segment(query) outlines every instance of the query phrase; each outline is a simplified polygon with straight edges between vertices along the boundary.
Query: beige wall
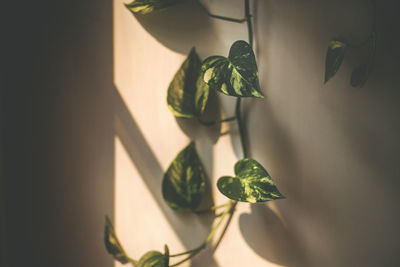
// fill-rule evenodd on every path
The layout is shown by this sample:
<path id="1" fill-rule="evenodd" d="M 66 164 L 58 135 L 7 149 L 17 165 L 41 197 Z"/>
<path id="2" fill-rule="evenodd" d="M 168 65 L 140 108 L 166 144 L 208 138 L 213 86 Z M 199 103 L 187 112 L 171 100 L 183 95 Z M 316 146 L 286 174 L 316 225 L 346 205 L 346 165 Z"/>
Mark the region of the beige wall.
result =
<path id="1" fill-rule="evenodd" d="M 378 3 L 378 50 L 374 73 L 364 88 L 356 89 L 349 86 L 349 79 L 352 67 L 363 58 L 360 52 L 349 53 L 338 75 L 328 85 L 323 85 L 324 59 L 328 42 L 332 36 L 344 35 L 356 43 L 369 33 L 371 20 L 370 5 L 362 1 L 254 1 L 256 48 L 262 89 L 267 97 L 265 101 L 245 99 L 245 114 L 249 135 L 251 155 L 265 166 L 274 178 L 287 199 L 264 205 L 240 204 L 237 212 L 222 244 L 214 254 L 202 255 L 193 260 L 193 266 L 397 266 L 399 210 L 396 204 L 399 200 L 395 190 L 399 171 L 396 160 L 399 149 L 397 139 L 400 129 L 396 99 L 398 95 L 398 70 L 394 58 L 400 56 L 391 35 L 395 32 L 393 12 L 394 2 Z M 174 253 L 197 246 L 209 231 L 210 221 L 197 216 L 176 214 L 164 204 L 160 194 L 162 173 L 177 153 L 191 139 L 195 139 L 212 182 L 214 202 L 223 203 L 225 198 L 216 190 L 215 183 L 220 175 L 233 174 L 232 165 L 241 156 L 235 125 L 231 125 L 232 135 L 217 137 L 218 129 L 205 129 L 194 122 L 174 119 L 166 104 L 166 91 L 170 80 L 191 47 L 195 46 L 203 58 L 210 55 L 227 54 L 232 41 L 247 38 L 245 25 L 217 21 L 208 18 L 190 2 L 156 14 L 134 18 L 122 5 L 122 1 L 116 0 L 114 6 L 115 84 L 135 123 L 130 132 L 118 119 L 116 127 L 124 133 L 116 139 L 116 197 L 115 208 L 118 231 L 129 252 L 136 258 L 149 249 L 161 249 L 166 242 Z M 243 11 L 242 1 L 207 1 L 208 6 L 216 13 L 240 17 Z M 219 95 L 222 113 L 232 115 L 234 99 Z M 133 139 L 140 132 L 140 141 Z"/>

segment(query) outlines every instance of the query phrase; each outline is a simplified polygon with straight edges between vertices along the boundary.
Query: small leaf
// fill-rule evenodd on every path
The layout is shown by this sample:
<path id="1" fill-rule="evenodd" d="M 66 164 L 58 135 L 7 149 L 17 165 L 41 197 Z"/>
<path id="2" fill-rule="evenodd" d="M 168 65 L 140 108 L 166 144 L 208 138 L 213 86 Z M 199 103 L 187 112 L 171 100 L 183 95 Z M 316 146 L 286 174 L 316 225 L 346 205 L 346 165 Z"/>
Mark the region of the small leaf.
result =
<path id="1" fill-rule="evenodd" d="M 352 73 L 350 82 L 353 87 L 361 87 L 364 85 L 368 78 L 369 72 L 368 65 L 366 64 L 361 64 L 354 69 Z"/>
<path id="2" fill-rule="evenodd" d="M 193 47 L 187 58 L 176 73 L 168 88 L 167 102 L 170 109 L 176 117 L 184 117 L 188 118 L 202 115 L 208 99 L 209 91 L 209 87 L 203 80 L 203 75 L 201 71 L 201 60 Z"/>
<path id="3" fill-rule="evenodd" d="M 344 58 L 347 45 L 344 41 L 337 39 L 335 39 L 330 41 L 327 52 L 326 57 L 325 79 L 325 83 L 329 80 L 336 74 L 338 70 L 341 65 Z"/>
<path id="4" fill-rule="evenodd" d="M 166 244 L 165 247 L 165 255 L 160 252 L 156 251 L 152 251 L 148 252 L 141 257 L 137 265 L 137 267 L 168 267 L 169 265 L 169 250 Z"/>
<path id="5" fill-rule="evenodd" d="M 147 14 L 173 5 L 183 0 L 134 0 L 130 3 L 124 5 L 134 14 Z"/>
<path id="6" fill-rule="evenodd" d="M 249 44 L 245 41 L 239 40 L 233 44 L 230 50 L 228 58 L 220 56 L 213 56 L 208 58 L 203 62 L 202 69 L 204 73 L 204 80 L 210 87 L 227 95 L 239 97 L 253 97 L 264 98 L 260 88 L 258 76 L 258 71 L 254 53 Z"/>
<path id="7" fill-rule="evenodd" d="M 200 203 L 205 189 L 205 173 L 199 157 L 196 151 L 194 142 L 192 141 L 189 145 L 180 152 L 172 162 L 164 176 L 162 186 L 162 193 L 165 201 L 171 208 L 176 210 L 187 209 L 195 210 Z"/>
<path id="8" fill-rule="evenodd" d="M 106 248 L 109 254 L 111 254 L 114 258 L 116 260 L 122 263 L 123 264 L 125 264 L 129 262 L 129 258 L 126 254 L 116 235 L 114 228 L 109 218 L 106 215 L 105 222 L 105 235 L 104 239 Z"/>
<path id="9" fill-rule="evenodd" d="M 256 161 L 252 159 L 246 158 L 239 161 L 235 164 L 235 171 L 236 177 L 225 176 L 220 178 L 217 183 L 218 188 L 222 194 L 233 200 L 253 203 L 258 202 L 262 202 L 285 198 L 278 190 L 275 184 L 265 169 Z"/>

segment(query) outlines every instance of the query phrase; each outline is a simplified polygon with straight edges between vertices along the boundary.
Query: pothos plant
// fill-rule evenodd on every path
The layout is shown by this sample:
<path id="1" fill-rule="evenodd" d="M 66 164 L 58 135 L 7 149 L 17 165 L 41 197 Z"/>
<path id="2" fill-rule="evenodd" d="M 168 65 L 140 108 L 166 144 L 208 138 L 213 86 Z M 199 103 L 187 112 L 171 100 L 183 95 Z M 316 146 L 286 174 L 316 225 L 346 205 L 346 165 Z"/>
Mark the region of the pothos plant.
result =
<path id="1" fill-rule="evenodd" d="M 365 40 L 357 44 L 349 42 L 346 38 L 342 37 L 337 37 L 332 39 L 329 43 L 326 58 L 325 79 L 325 83 L 329 81 L 338 71 L 345 57 L 346 52 L 350 49 L 359 49 L 363 47 L 368 46 L 368 56 L 366 60 L 354 68 L 351 75 L 350 82 L 351 86 L 356 87 L 361 87 L 365 84 L 369 77 L 372 70 L 375 56 L 376 52 L 376 4 L 375 0 L 370 0 L 371 6 L 372 4 L 373 18 L 372 28 L 370 33 Z"/>
<path id="2" fill-rule="evenodd" d="M 265 98 L 260 88 L 256 59 L 253 50 L 253 34 L 250 10 L 250 0 L 244 0 L 244 18 L 233 18 L 212 14 L 201 2 L 197 1 L 200 7 L 210 16 L 214 18 L 240 23 L 246 22 L 248 29 L 248 42 L 241 40 L 234 42 L 231 47 L 228 56 L 211 56 L 202 61 L 193 47 L 190 52 L 170 83 L 167 94 L 167 104 L 174 116 L 182 118 L 196 118 L 201 124 L 212 125 L 229 121 L 237 121 L 242 150 L 244 157 L 234 164 L 234 175 L 221 176 L 217 182 L 218 190 L 229 199 L 226 203 L 211 207 L 208 211 L 220 211 L 216 222 L 208 235 L 198 247 L 179 253 L 171 254 L 166 244 L 163 252 L 155 251 L 146 252 L 139 260 L 129 257 L 118 239 L 110 219 L 106 216 L 105 227 L 105 243 L 107 251 L 118 261 L 124 264 L 130 263 L 138 267 L 160 267 L 177 266 L 189 260 L 211 244 L 217 231 L 225 221 L 225 227 L 219 239 L 225 234 L 238 202 L 254 203 L 271 201 L 285 198 L 279 191 L 276 185 L 264 167 L 254 159 L 248 157 L 248 152 L 245 137 L 245 131 L 241 114 L 241 102 L 243 97 Z M 205 189 L 205 170 L 197 153 L 195 144 L 192 140 L 187 146 L 180 151 L 164 174 L 162 185 L 162 195 L 167 205 L 175 211 L 188 210 L 200 214 L 199 208 Z M 201 118 L 206 108 L 210 90 L 215 90 L 226 95 L 236 98 L 235 116 L 217 121 L 211 122 L 205 122 Z M 330 41 L 326 59 L 326 71 L 325 82 L 329 80 L 338 70 L 343 59 L 346 43 L 337 39 Z M 186 0 L 135 0 L 125 6 L 134 14 L 139 14 L 143 15 L 176 5 Z M 371 63 L 365 67 L 360 67 L 364 75 L 369 71 Z M 367 40 L 375 43 L 375 30 Z M 359 85 L 365 81 L 363 76 L 362 80 L 353 83 Z M 356 74 L 361 70 L 355 70 Z"/>

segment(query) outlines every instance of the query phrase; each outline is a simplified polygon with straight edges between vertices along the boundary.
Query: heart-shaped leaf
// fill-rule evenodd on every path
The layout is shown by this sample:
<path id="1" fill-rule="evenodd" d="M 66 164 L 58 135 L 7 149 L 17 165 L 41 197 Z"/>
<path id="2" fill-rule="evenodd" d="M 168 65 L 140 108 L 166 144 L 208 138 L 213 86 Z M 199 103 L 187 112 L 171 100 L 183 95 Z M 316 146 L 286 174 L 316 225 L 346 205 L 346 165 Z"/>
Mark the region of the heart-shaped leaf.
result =
<path id="1" fill-rule="evenodd" d="M 147 14 L 161 9 L 166 8 L 179 2 L 183 0 L 134 0 L 130 3 L 124 5 L 134 14 Z"/>
<path id="2" fill-rule="evenodd" d="M 205 189 L 205 172 L 195 148 L 195 143 L 192 141 L 189 145 L 180 152 L 172 162 L 164 176 L 162 184 L 162 193 L 165 201 L 171 208 L 176 210 L 187 209 L 195 210 L 200 203 Z"/>
<path id="3" fill-rule="evenodd" d="M 285 198 L 278 190 L 275 184 L 265 169 L 256 161 L 250 158 L 246 158 L 239 161 L 235 165 L 235 173 L 236 177 L 225 176 L 220 178 L 217 183 L 218 188 L 222 194 L 233 200 L 244 202 L 256 203 L 257 202 L 262 202 Z"/>
<path id="4" fill-rule="evenodd" d="M 368 78 L 369 73 L 368 64 L 361 64 L 354 69 L 351 76 L 350 84 L 354 87 L 361 87 L 364 85 Z"/>
<path id="5" fill-rule="evenodd" d="M 155 251 L 150 251 L 145 254 L 140 258 L 138 264 L 137 262 L 137 267 L 168 267 L 169 265 L 169 251 L 167 245 L 165 245 L 165 252 L 163 255 L 161 252 Z"/>
<path id="6" fill-rule="evenodd" d="M 176 73 L 168 88 L 167 102 L 170 109 L 176 117 L 184 117 L 188 118 L 197 116 L 201 116 L 205 108 L 208 99 L 209 91 L 209 86 L 202 80 L 203 75 L 201 72 L 201 60 L 193 47 L 187 58 Z"/>
<path id="7" fill-rule="evenodd" d="M 325 79 L 325 83 L 329 80 L 336 74 L 340 67 L 344 58 L 347 45 L 343 40 L 338 39 L 334 39 L 329 42 L 326 58 Z"/>
<path id="8" fill-rule="evenodd" d="M 227 95 L 239 97 L 253 97 L 264 98 L 260 88 L 258 76 L 258 71 L 254 53 L 249 44 L 245 41 L 239 40 L 233 44 L 230 50 L 228 58 L 220 56 L 213 56 L 208 58 L 203 62 L 202 69 L 204 73 L 204 80 L 210 87 Z"/>
<path id="9" fill-rule="evenodd" d="M 105 222 L 105 233 L 104 240 L 107 251 L 110 254 L 114 257 L 114 259 L 122 263 L 123 264 L 125 264 L 129 262 L 129 258 L 126 254 L 116 235 L 114 228 L 109 218 L 106 215 Z"/>

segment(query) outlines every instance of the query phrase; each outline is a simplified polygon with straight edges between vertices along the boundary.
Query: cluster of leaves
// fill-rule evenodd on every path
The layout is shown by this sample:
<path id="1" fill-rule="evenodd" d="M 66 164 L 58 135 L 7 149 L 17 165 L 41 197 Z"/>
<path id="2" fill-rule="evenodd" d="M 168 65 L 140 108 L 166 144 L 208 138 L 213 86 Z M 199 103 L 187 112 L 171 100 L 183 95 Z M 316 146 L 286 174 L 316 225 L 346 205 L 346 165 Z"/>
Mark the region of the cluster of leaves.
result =
<path id="1" fill-rule="evenodd" d="M 350 48 L 354 48 L 357 47 L 352 45 L 340 38 L 336 38 L 331 40 L 328 47 L 326 58 L 325 79 L 325 83 L 329 81 L 338 71 L 344 59 L 346 51 Z M 352 72 L 350 82 L 351 86 L 356 87 L 362 87 L 367 80 L 372 69 L 373 64 L 373 60 L 375 52 L 375 47 L 376 39 L 373 33 L 370 38 L 371 51 L 367 61 L 355 67 Z"/>
<path id="2" fill-rule="evenodd" d="M 206 107 L 209 90 L 214 90 L 227 95 L 237 97 L 252 97 L 263 98 L 259 83 L 257 66 L 253 50 L 247 42 L 239 40 L 232 45 L 228 57 L 218 56 L 212 56 L 207 58 L 199 65 L 200 59 L 193 48 L 187 58 L 178 70 L 169 86 L 167 99 L 168 105 L 175 116 L 186 118 L 200 116 Z M 186 209 L 195 210 L 200 203 L 204 188 L 204 181 L 205 175 L 203 167 L 195 149 L 194 141 L 181 151 L 173 161 L 164 176 L 163 183 L 163 196 L 169 206 L 175 210 Z M 254 159 L 246 158 L 237 162 L 235 166 L 236 177 L 225 176 L 220 178 L 217 183 L 219 191 L 232 200 L 252 203 L 261 202 L 283 198 L 266 170 Z"/>
<path id="3" fill-rule="evenodd" d="M 258 76 L 258 70 L 254 53 L 251 47 L 247 42 L 240 40 L 233 43 L 227 57 L 221 56 L 211 56 L 202 61 L 194 48 L 190 52 L 174 76 L 168 88 L 167 99 L 168 106 L 175 117 L 190 118 L 200 118 L 206 109 L 210 90 L 215 90 L 226 95 L 234 97 L 247 97 L 264 98 L 260 88 Z M 162 182 L 162 195 L 167 205 L 174 210 L 189 210 L 196 212 L 202 200 L 205 189 L 205 171 L 196 149 L 195 142 L 191 141 L 174 159 L 165 173 Z M 218 179 L 217 186 L 220 192 L 232 201 L 236 201 L 252 203 L 269 201 L 284 198 L 277 188 L 271 177 L 262 165 L 254 159 L 244 158 L 236 163 L 234 167 L 235 176 L 224 176 Z M 162 267 L 169 266 L 169 251 L 167 245 L 164 253 L 153 251 L 148 252 L 141 257 L 139 262 L 128 257 L 118 239 L 110 220 L 106 217 L 105 230 L 105 242 L 107 250 L 115 259 L 124 264 L 129 263 L 141 267 Z M 135 0 L 125 6 L 135 14 L 144 14 L 176 4 L 180 0 Z M 211 239 L 213 235 L 209 235 L 204 244 L 195 251 L 202 249 Z M 230 210 L 226 210 L 223 214 L 227 214 Z"/>
<path id="4" fill-rule="evenodd" d="M 173 114 L 178 117 L 188 118 L 201 116 L 206 107 L 210 88 L 227 95 L 237 97 L 251 97 L 264 98 L 260 90 L 256 60 L 252 49 L 247 42 L 239 40 L 232 45 L 228 57 L 214 56 L 209 57 L 202 62 L 193 48 L 173 78 L 168 88 L 167 103 Z M 182 149 L 172 162 L 164 175 L 162 183 L 162 195 L 168 206 L 175 210 L 196 210 L 201 202 L 205 188 L 205 170 L 197 153 L 194 141 Z M 245 158 L 237 162 L 234 168 L 235 176 L 222 176 L 216 184 L 220 192 L 231 200 L 252 203 L 269 201 L 284 198 L 277 188 L 271 177 L 262 165 L 253 159 Z M 110 222 L 106 219 L 106 246 L 109 253 L 117 260 L 124 263 L 130 262 L 117 238 Z M 155 262 L 166 262 L 168 253 L 163 254 L 154 251 L 145 254 L 139 261 L 138 266 L 164 266 L 162 265 L 139 265 L 146 259 L 150 259 Z"/>

